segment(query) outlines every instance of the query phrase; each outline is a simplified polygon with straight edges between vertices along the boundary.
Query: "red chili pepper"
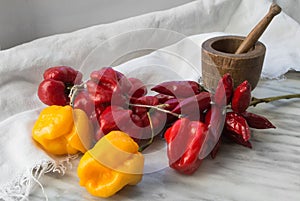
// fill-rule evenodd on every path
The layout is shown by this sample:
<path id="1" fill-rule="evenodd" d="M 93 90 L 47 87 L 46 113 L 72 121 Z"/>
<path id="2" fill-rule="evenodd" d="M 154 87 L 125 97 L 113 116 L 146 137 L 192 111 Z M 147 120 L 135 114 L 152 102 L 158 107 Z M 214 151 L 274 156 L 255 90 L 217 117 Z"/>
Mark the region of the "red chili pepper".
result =
<path id="1" fill-rule="evenodd" d="M 51 67 L 46 70 L 43 75 L 44 79 L 50 79 L 54 80 L 61 81 L 64 83 L 67 83 L 72 85 L 77 84 L 79 84 L 82 80 L 82 73 L 70 67 L 66 66 L 57 66 L 55 67 Z"/>
<path id="2" fill-rule="evenodd" d="M 211 106 L 211 100 L 210 93 L 208 92 L 201 92 L 201 93 L 194 96 L 192 96 L 182 100 L 172 111 L 174 113 L 181 114 L 189 117 L 189 119 L 194 120 L 199 120 L 199 116 L 201 118 L 202 113 L 206 110 L 208 110 Z"/>
<path id="3" fill-rule="evenodd" d="M 233 132 L 238 135 L 242 136 L 242 137 L 244 141 L 248 141 L 250 138 L 250 130 L 249 125 L 248 125 L 246 120 L 240 115 L 234 112 L 229 112 L 226 114 L 225 125 L 226 129 L 232 132 Z"/>
<path id="4" fill-rule="evenodd" d="M 100 131 L 101 132 L 97 133 L 96 139 L 98 140 L 101 138 L 99 138 L 113 130 L 121 130 L 121 128 L 124 128 L 124 125 L 128 126 L 128 122 L 132 113 L 132 111 L 130 110 L 126 110 L 121 107 L 117 106 L 108 106 L 100 115 L 99 119 L 98 119 L 100 127 Z"/>
<path id="5" fill-rule="evenodd" d="M 151 90 L 162 94 L 174 96 L 177 98 L 184 98 L 192 96 L 201 92 L 201 88 L 199 84 L 197 82 L 193 81 L 167 81 L 169 82 L 164 82 L 157 85 L 151 89 Z"/>
<path id="6" fill-rule="evenodd" d="M 217 154 L 219 151 L 221 143 L 221 139 L 220 137 L 217 143 L 214 147 L 210 154 L 211 158 L 214 159 L 215 159 Z"/>
<path id="7" fill-rule="evenodd" d="M 225 127 L 222 134 L 222 135 L 226 137 L 236 143 L 249 148 L 251 149 L 252 147 L 252 145 L 250 141 L 249 140 L 245 141 L 241 135 L 236 134 L 236 133 L 226 129 Z"/>
<path id="8" fill-rule="evenodd" d="M 176 121 L 173 126 L 168 129 L 165 133 L 165 138 L 167 142 L 168 146 L 167 151 L 169 162 L 170 167 L 184 174 L 191 174 L 195 172 L 201 164 L 201 161 L 198 156 L 200 152 L 206 135 L 207 129 L 206 125 L 198 121 L 191 121 L 185 118 L 183 118 Z"/>
<path id="9" fill-rule="evenodd" d="M 239 113 L 243 113 L 248 107 L 250 103 L 251 99 L 251 87 L 250 83 L 246 80 L 238 86 L 235 90 L 233 95 L 232 100 L 231 106 L 233 111 Z"/>
<path id="10" fill-rule="evenodd" d="M 228 73 L 227 73 L 223 75 L 223 76 L 220 80 L 216 89 L 215 95 L 214 96 L 214 100 L 217 105 L 227 105 L 230 103 L 233 92 L 233 81 L 231 75 Z M 226 99 L 226 102 L 224 103 L 225 100 L 223 99 Z"/>
<path id="11" fill-rule="evenodd" d="M 143 96 L 139 98 L 138 98 L 133 101 L 133 104 L 147 105 L 152 106 L 158 105 L 159 103 L 158 99 L 154 96 Z M 138 115 L 142 115 L 148 112 L 146 111 L 149 111 L 149 108 L 137 106 L 133 106 L 132 109 L 133 112 Z"/>
<path id="12" fill-rule="evenodd" d="M 76 84 L 80 83 L 82 78 L 82 74 L 78 71 L 75 70 L 70 67 L 64 66 L 58 66 L 56 67 L 52 67 L 48 69 L 44 72 L 44 80 L 39 84 L 38 91 L 38 96 L 40 100 L 44 103 L 48 105 L 58 105 L 63 106 L 69 104 L 70 100 L 68 96 L 73 85 Z"/>
<path id="13" fill-rule="evenodd" d="M 95 106 L 94 105 L 87 91 L 84 90 L 84 91 L 79 92 L 76 96 L 74 102 L 74 108 L 78 108 L 86 112 L 86 113 L 89 117 L 91 115 L 93 111 Z"/>
<path id="14" fill-rule="evenodd" d="M 131 98 L 138 98 L 143 96 L 147 94 L 147 89 L 143 82 L 140 80 L 136 78 L 128 78 L 128 80 L 131 84 L 131 87 L 128 93 Z"/>
<path id="15" fill-rule="evenodd" d="M 247 112 L 245 110 L 245 112 L 241 114 L 246 120 L 248 124 L 251 128 L 261 129 L 276 128 L 268 119 L 264 117 L 253 113 Z"/>
<path id="16" fill-rule="evenodd" d="M 160 104 L 162 104 L 166 102 L 166 101 L 170 99 L 174 99 L 176 97 L 172 96 L 163 94 L 158 94 L 154 96 L 157 97 L 159 101 Z"/>

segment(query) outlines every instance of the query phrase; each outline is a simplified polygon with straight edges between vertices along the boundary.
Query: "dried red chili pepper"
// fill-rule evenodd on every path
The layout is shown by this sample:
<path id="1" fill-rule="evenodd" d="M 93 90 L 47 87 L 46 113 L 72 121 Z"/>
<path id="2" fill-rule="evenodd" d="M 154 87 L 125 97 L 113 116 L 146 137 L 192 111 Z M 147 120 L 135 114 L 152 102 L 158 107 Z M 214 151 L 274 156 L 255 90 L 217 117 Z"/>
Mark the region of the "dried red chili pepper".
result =
<path id="1" fill-rule="evenodd" d="M 192 174 L 197 170 L 201 163 L 201 161 L 198 157 L 200 152 L 206 135 L 207 129 L 206 125 L 198 121 L 191 121 L 185 118 L 183 118 L 176 121 L 173 126 L 166 131 L 164 136 L 167 142 L 168 146 L 167 151 L 169 162 L 170 167 L 184 174 Z"/>
<path id="2" fill-rule="evenodd" d="M 140 80 L 136 78 L 128 78 L 128 80 L 131 84 L 131 87 L 128 93 L 131 98 L 138 98 L 143 96 L 147 94 L 147 89 L 143 82 Z"/>
<path id="3" fill-rule="evenodd" d="M 247 141 L 243 139 L 243 137 L 241 135 L 237 134 L 236 133 L 226 129 L 225 127 L 222 134 L 222 135 L 226 137 L 236 143 L 249 148 L 251 149 L 252 147 L 252 145 L 250 141 L 248 139 Z"/>
<path id="4" fill-rule="evenodd" d="M 249 125 L 248 125 L 246 120 L 240 115 L 234 112 L 228 112 L 226 115 L 225 121 L 225 125 L 226 129 L 237 134 L 238 135 L 242 136 L 242 137 L 244 141 L 248 141 L 250 138 L 250 130 Z"/>
<path id="5" fill-rule="evenodd" d="M 211 158 L 214 159 L 215 159 L 217 154 L 219 151 L 221 143 L 221 139 L 220 137 L 217 143 L 214 147 L 212 151 L 210 153 Z"/>
<path id="6" fill-rule="evenodd" d="M 145 105 L 152 106 L 158 105 L 159 103 L 158 99 L 154 96 L 143 96 L 139 98 L 138 98 L 133 101 L 133 104 Z M 133 106 L 132 109 L 133 112 L 138 115 L 142 115 L 146 113 L 148 110 L 149 112 L 149 108 L 137 106 Z"/>
<path id="7" fill-rule="evenodd" d="M 93 100 L 96 105 L 106 103 L 104 104 L 109 103 L 112 105 L 120 105 L 118 106 L 124 105 L 127 100 L 126 97 L 125 93 L 129 91 L 132 86 L 131 84 L 125 76 L 121 73 L 117 71 L 116 71 L 110 67 L 106 67 L 101 69 L 97 71 L 93 71 L 90 75 L 90 79 L 87 83 L 87 88 L 91 99 Z"/>
<path id="8" fill-rule="evenodd" d="M 68 96 L 73 85 L 76 84 L 80 83 L 82 78 L 82 74 L 78 71 L 77 71 L 70 67 L 66 66 L 55 66 L 57 67 L 52 67 L 46 70 L 43 75 L 44 79 L 39 85 L 38 90 L 38 96 L 40 100 L 44 103 L 48 105 L 58 105 L 63 106 L 69 104 L 70 100 Z"/>
<path id="9" fill-rule="evenodd" d="M 100 138 L 101 137 L 106 134 L 113 130 L 120 130 L 120 127 L 123 127 L 123 125 L 128 125 L 128 121 L 130 120 L 130 116 L 132 113 L 132 111 L 130 110 L 126 110 L 121 107 L 117 106 L 108 106 L 100 115 L 99 119 L 100 131 L 101 132 L 97 133 L 96 139 L 99 140 Z"/>
<path id="10" fill-rule="evenodd" d="M 233 111 L 239 113 L 243 113 L 248 107 L 250 103 L 251 99 L 251 87 L 250 83 L 247 80 L 242 83 L 234 90 L 234 94 L 233 94 L 231 106 Z"/>
<path id="11" fill-rule="evenodd" d="M 168 100 L 176 98 L 173 96 L 162 94 L 158 94 L 154 96 L 157 97 L 159 101 L 159 103 L 163 104 L 164 103 Z"/>
<path id="12" fill-rule="evenodd" d="M 216 91 L 214 95 L 214 100 L 217 105 L 228 105 L 230 103 L 233 92 L 233 81 L 231 76 L 229 73 L 225 73 L 227 74 L 224 74 L 220 80 L 219 79 L 218 85 L 216 89 Z M 226 103 L 224 104 L 224 100 L 226 96 Z"/>
<path id="13" fill-rule="evenodd" d="M 85 89 L 84 91 L 80 91 L 76 96 L 75 98 L 73 107 L 76 108 L 80 109 L 86 112 L 86 113 L 89 117 L 92 113 L 94 109 L 94 105 L 87 91 Z"/>
<path id="14" fill-rule="evenodd" d="M 51 67 L 46 70 L 43 75 L 44 79 L 50 79 L 60 81 L 62 81 L 63 83 L 67 83 L 72 85 L 77 84 L 79 84 L 82 80 L 82 73 L 76 70 L 71 67 L 67 66 L 58 66 L 54 67 Z"/>
<path id="15" fill-rule="evenodd" d="M 199 116 L 201 118 L 202 113 L 206 110 L 208 110 L 211 106 L 211 96 L 209 92 L 201 92 L 201 93 L 194 96 L 189 97 L 182 100 L 172 111 L 174 113 L 181 114 L 187 116 L 192 120 L 199 120 Z"/>
<path id="16" fill-rule="evenodd" d="M 199 84 L 200 83 L 198 83 L 194 81 L 167 81 L 169 82 L 164 82 L 157 85 L 152 88 L 151 90 L 162 94 L 174 96 L 177 98 L 184 98 L 188 97 L 193 96 L 196 94 L 199 94 L 202 90 Z"/>
<path id="17" fill-rule="evenodd" d="M 261 129 L 276 128 L 268 119 L 264 117 L 253 113 L 247 112 L 245 110 L 245 112 L 241 114 L 246 120 L 248 124 L 251 128 Z"/>

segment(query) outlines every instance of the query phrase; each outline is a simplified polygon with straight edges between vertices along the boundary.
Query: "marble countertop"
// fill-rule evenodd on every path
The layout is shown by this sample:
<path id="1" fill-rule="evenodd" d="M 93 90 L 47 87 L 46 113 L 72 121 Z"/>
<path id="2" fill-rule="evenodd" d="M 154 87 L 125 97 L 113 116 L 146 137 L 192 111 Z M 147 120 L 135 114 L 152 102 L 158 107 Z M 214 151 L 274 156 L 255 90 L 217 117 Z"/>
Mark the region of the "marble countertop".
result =
<path id="1" fill-rule="evenodd" d="M 89 201 L 104 200 L 120 200 L 124 201 L 135 200 L 151 201 L 160 200 L 180 200 L 231 201 L 235 200 L 240 201 L 248 201 L 253 200 L 257 201 L 284 200 L 295 201 L 300 199 L 300 99 L 294 99 L 290 100 L 282 100 L 266 104 L 260 104 L 255 107 L 248 110 L 266 116 L 278 129 L 256 130 L 252 128 L 252 141 L 253 149 L 249 149 L 235 144 L 227 143 L 223 143 L 215 160 L 206 158 L 196 173 L 192 176 L 187 176 L 179 174 L 169 168 L 153 173 L 144 175 L 142 182 L 135 186 L 128 186 L 112 197 L 107 199 L 96 198 L 88 194 L 85 189 L 79 186 L 76 174 L 76 164 L 79 161 L 74 161 L 74 168 L 63 176 L 54 174 L 46 175 L 41 181 L 49 200 L 63 201 L 72 200 L 85 200 Z M 253 92 L 254 96 L 260 98 L 295 93 L 300 93 L 300 73 L 291 72 L 286 75 L 286 79 L 278 80 L 261 80 L 258 86 Z M 28 200 L 45 200 L 41 189 L 37 187 Z"/>

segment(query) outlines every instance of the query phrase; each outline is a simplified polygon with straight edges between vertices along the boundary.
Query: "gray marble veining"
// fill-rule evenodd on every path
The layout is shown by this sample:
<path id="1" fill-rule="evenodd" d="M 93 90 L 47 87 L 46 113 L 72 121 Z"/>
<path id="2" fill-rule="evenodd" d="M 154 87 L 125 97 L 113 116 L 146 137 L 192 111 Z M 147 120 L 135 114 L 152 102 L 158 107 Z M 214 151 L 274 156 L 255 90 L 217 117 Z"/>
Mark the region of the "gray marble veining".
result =
<path id="1" fill-rule="evenodd" d="M 277 127 L 276 129 L 260 130 L 252 129 L 252 138 L 253 150 L 227 142 L 222 144 L 217 158 L 213 160 L 209 158 L 205 160 L 196 173 L 192 176 L 179 175 L 168 167 L 158 172 L 144 175 L 143 181 L 136 186 L 130 186 L 125 188 L 114 196 L 107 199 L 96 198 L 88 194 L 85 189 L 79 186 L 76 174 L 76 160 L 74 163 L 75 168 L 62 177 L 59 175 L 47 175 L 41 181 L 45 188 L 45 192 L 50 200 L 62 200 L 66 201 L 70 200 L 85 200 L 89 201 L 104 200 L 120 200 L 124 201 L 135 200 L 151 201 L 162 200 L 172 200 L 234 201 L 272 201 L 276 200 L 281 201 L 285 200 L 294 201 L 300 201 L 300 99 L 295 99 L 291 100 L 282 100 L 266 104 L 260 104 L 248 110 L 267 117 Z M 258 87 L 253 92 L 255 97 L 265 97 L 296 93 L 300 93 L 300 73 L 291 72 L 286 75 L 287 79 L 281 80 L 261 80 Z M 29 200 L 43 200 L 44 198 L 40 188 L 36 188 Z"/>

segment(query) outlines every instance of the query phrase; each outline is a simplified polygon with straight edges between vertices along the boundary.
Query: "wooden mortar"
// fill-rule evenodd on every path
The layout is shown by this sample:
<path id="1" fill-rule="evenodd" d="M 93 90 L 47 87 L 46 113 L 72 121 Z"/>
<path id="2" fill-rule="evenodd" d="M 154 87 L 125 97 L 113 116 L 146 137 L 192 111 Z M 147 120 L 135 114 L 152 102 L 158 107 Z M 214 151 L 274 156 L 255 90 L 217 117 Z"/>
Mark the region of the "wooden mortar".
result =
<path id="1" fill-rule="evenodd" d="M 265 16 L 252 30 L 247 37 L 237 36 L 222 36 L 209 39 L 202 44 L 202 77 L 204 86 L 209 90 L 213 90 L 215 89 L 220 78 L 226 73 L 230 73 L 234 81 L 234 85 L 235 89 L 241 82 L 248 80 L 253 90 L 256 86 L 259 80 L 261 74 L 266 48 L 264 44 L 257 41 L 270 23 L 274 16 L 280 13 L 281 9 L 277 4 L 272 4 L 268 12 Z"/>

